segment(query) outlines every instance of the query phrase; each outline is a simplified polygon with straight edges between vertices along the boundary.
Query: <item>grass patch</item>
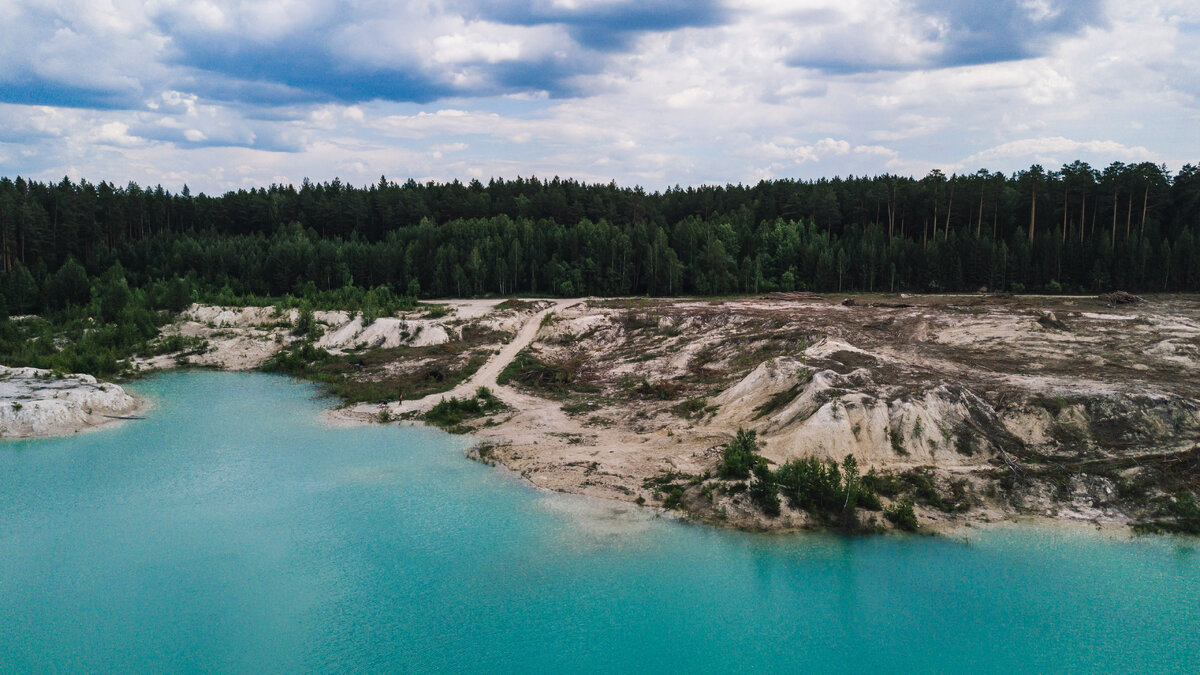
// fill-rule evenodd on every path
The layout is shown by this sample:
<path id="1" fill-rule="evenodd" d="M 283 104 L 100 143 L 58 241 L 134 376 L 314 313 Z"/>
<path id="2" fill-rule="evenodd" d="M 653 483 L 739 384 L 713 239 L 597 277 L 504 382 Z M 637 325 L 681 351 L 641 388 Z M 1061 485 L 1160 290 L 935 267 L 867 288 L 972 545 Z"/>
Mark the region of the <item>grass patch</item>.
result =
<path id="1" fill-rule="evenodd" d="M 571 391 L 589 392 L 596 390 L 594 386 L 579 381 L 579 371 L 582 365 L 582 357 L 574 357 L 559 361 L 544 361 L 538 358 L 527 348 L 519 353 L 511 363 L 507 365 L 497 378 L 498 383 L 502 385 L 514 383 L 529 389 L 559 395 L 563 395 Z"/>
<path id="2" fill-rule="evenodd" d="M 319 383 L 331 394 L 348 403 L 381 403 L 405 398 L 411 399 L 448 391 L 473 375 L 488 360 L 489 352 L 481 346 L 495 340 L 499 334 L 480 332 L 464 333 L 464 340 L 422 347 L 373 348 L 357 353 L 333 354 L 306 341 L 278 353 L 264 364 L 263 370 L 284 373 Z M 419 361 L 421 365 L 414 368 L 397 368 L 396 363 Z"/>
<path id="3" fill-rule="evenodd" d="M 707 407 L 707 399 L 703 397 L 690 397 L 670 408 L 671 412 L 686 419 L 691 419 L 701 417 L 706 413 Z"/>
<path id="4" fill-rule="evenodd" d="M 507 408 L 487 387 L 480 387 L 472 398 L 460 399 L 453 397 L 441 401 L 425 414 L 424 420 L 428 423 L 456 433 L 466 430 L 462 426 L 464 422 L 494 413 Z"/>
<path id="5" fill-rule="evenodd" d="M 765 402 L 755 408 L 755 417 L 752 419 L 759 419 L 765 416 L 773 413 L 789 404 L 801 393 L 802 389 L 799 385 L 794 385 L 790 388 L 773 395 Z"/>
<path id="6" fill-rule="evenodd" d="M 497 304 L 494 309 L 501 310 L 528 311 L 534 311 L 537 305 L 533 302 L 516 298 L 509 298 Z"/>
<path id="7" fill-rule="evenodd" d="M 650 381 L 643 378 L 640 383 L 633 388 L 633 393 L 642 398 L 660 400 L 672 400 L 678 397 L 682 388 L 678 383 L 665 380 Z"/>

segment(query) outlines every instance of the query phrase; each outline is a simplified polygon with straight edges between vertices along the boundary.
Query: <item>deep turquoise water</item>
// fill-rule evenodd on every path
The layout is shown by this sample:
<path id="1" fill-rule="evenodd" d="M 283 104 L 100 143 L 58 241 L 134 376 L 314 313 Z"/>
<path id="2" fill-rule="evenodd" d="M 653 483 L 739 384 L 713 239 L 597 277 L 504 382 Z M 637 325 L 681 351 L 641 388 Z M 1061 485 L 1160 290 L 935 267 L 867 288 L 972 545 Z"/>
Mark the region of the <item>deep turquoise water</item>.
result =
<path id="1" fill-rule="evenodd" d="M 134 388 L 156 402 L 147 420 L 72 438 L 0 444 L 0 672 L 295 672 L 299 671 L 618 672 L 918 672 L 1199 671 L 1200 662 L 1200 546 L 1186 539 L 1106 537 L 1048 528 L 1006 528 L 981 532 L 965 542 L 934 538 L 749 535 L 684 524 L 599 502 L 543 493 L 463 457 L 461 440 L 425 428 L 326 428 L 313 389 L 286 379 L 252 374 L 184 373 L 157 377 Z"/>

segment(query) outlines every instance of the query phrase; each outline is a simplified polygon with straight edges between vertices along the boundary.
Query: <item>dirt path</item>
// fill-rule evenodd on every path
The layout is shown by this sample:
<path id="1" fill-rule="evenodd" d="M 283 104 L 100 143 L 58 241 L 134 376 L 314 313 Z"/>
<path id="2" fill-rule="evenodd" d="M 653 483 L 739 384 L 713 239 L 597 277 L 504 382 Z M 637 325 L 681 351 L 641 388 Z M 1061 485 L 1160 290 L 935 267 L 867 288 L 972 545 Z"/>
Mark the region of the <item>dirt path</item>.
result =
<path id="1" fill-rule="evenodd" d="M 382 407 L 371 404 L 359 404 L 339 412 L 351 417 L 376 416 L 382 410 L 387 410 L 393 416 L 409 412 L 425 412 L 444 399 L 454 397 L 462 399 L 472 397 L 479 387 L 488 387 L 510 406 L 519 400 L 524 402 L 525 398 L 511 388 L 498 386 L 497 379 L 500 374 L 515 358 L 519 352 L 527 347 L 534 341 L 543 320 L 548 314 L 561 311 L 582 301 L 581 299 L 556 300 L 552 306 L 533 315 L 522 326 L 516 336 L 482 366 L 469 379 L 448 391 L 429 395 L 418 399 L 406 400 L 401 404 L 389 403 Z"/>

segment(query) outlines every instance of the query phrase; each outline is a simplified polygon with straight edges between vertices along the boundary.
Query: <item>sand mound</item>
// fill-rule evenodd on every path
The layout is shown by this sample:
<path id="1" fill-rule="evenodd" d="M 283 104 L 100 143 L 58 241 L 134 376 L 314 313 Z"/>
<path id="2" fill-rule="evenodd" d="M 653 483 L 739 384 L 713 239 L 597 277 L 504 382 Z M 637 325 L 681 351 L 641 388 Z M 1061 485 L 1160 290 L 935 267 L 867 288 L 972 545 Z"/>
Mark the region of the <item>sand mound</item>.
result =
<path id="1" fill-rule="evenodd" d="M 32 368 L 9 368 L 0 366 L 0 437 L 30 437 L 63 434 L 112 421 L 104 415 L 123 415 L 137 409 L 139 403 L 118 385 L 99 382 L 90 375 L 77 375 L 55 376 L 51 371 Z"/>
<path id="2" fill-rule="evenodd" d="M 318 346 L 330 350 L 337 350 L 357 348 L 391 348 L 408 345 L 413 346 L 425 346 L 442 344 L 451 340 L 451 334 L 442 323 L 431 320 L 407 320 L 387 317 L 377 319 L 367 326 L 363 325 L 362 318 L 358 316 L 322 336 L 317 342 Z"/>

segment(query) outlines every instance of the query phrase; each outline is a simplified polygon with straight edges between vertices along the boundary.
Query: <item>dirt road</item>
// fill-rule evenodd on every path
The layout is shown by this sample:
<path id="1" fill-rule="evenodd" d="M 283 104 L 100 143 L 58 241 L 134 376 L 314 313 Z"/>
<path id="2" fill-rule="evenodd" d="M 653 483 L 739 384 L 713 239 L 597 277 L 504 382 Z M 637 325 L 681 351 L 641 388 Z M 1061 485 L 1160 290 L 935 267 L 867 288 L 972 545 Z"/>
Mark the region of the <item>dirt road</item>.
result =
<path id="1" fill-rule="evenodd" d="M 462 399 L 472 397 L 479 387 L 486 387 L 493 390 L 500 398 L 511 405 L 523 397 L 515 391 L 506 387 L 500 387 L 497 382 L 498 376 L 515 358 L 519 352 L 527 347 L 534 341 L 543 320 L 549 314 L 562 311 L 582 301 L 581 299 L 556 300 L 552 306 L 533 315 L 523 324 L 516 336 L 482 366 L 466 381 L 448 391 L 398 403 L 392 402 L 382 406 L 374 404 L 358 404 L 340 412 L 350 417 L 376 416 L 384 409 L 394 416 L 410 412 L 426 412 L 443 399 L 454 397 Z"/>

